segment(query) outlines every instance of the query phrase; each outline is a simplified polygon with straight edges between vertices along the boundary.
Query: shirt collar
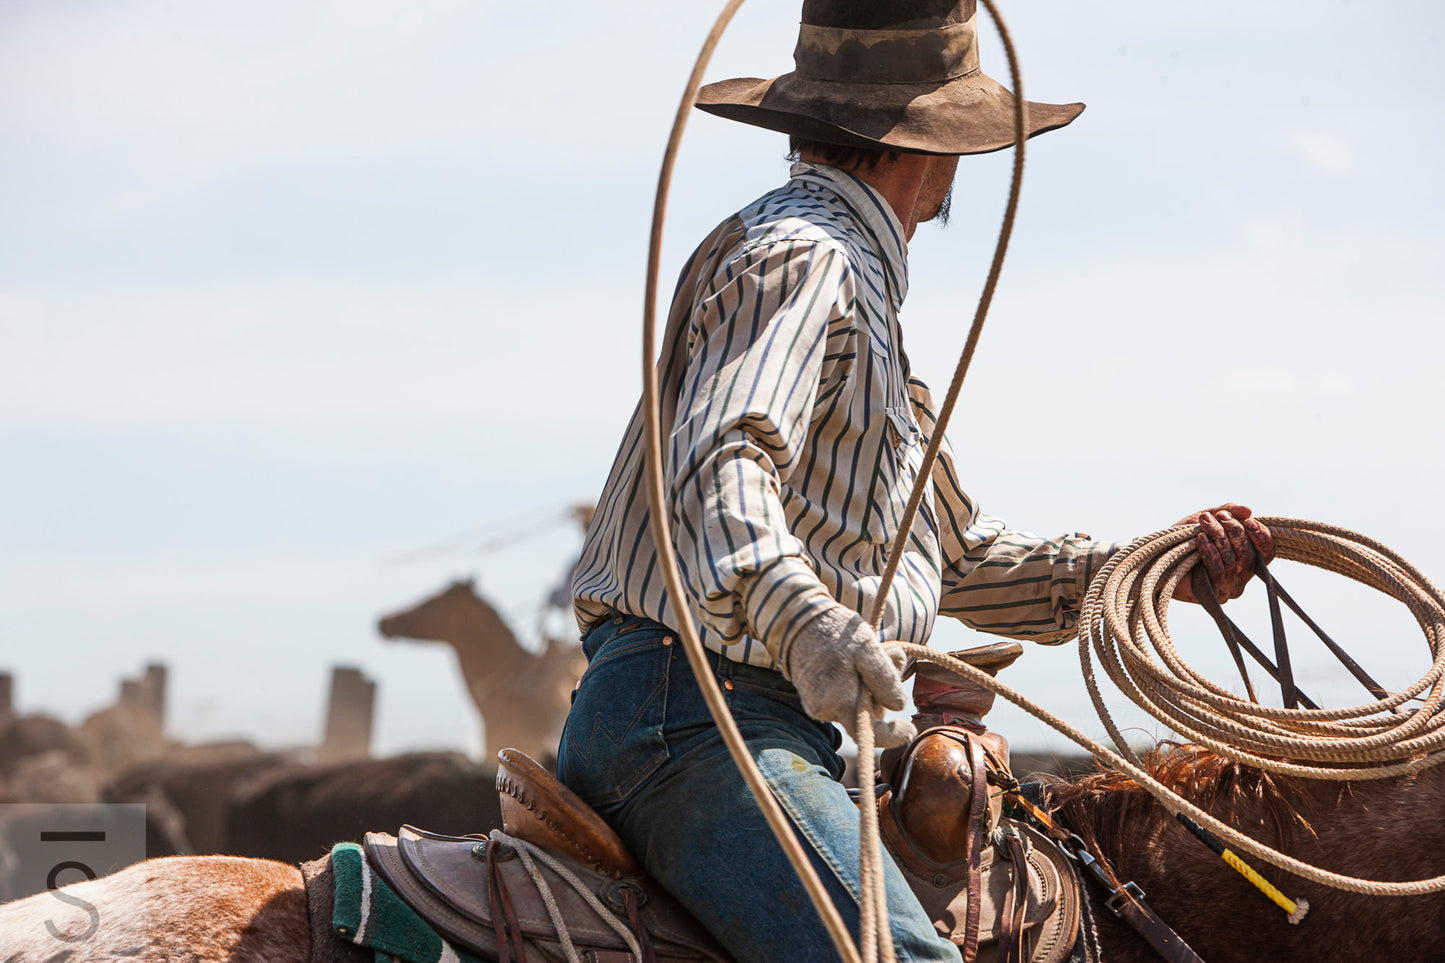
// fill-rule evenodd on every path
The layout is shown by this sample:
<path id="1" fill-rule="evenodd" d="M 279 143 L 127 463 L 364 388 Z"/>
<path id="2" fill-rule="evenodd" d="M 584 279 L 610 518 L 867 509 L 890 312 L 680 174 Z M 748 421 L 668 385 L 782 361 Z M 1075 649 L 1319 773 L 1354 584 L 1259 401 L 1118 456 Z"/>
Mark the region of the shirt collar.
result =
<path id="1" fill-rule="evenodd" d="M 857 177 L 840 169 L 822 164 L 795 162 L 790 170 L 793 178 L 822 186 L 834 192 L 854 214 L 878 253 L 888 280 L 895 310 L 901 307 L 908 289 L 907 258 L 907 242 L 903 225 L 889 204 L 880 193 Z"/>

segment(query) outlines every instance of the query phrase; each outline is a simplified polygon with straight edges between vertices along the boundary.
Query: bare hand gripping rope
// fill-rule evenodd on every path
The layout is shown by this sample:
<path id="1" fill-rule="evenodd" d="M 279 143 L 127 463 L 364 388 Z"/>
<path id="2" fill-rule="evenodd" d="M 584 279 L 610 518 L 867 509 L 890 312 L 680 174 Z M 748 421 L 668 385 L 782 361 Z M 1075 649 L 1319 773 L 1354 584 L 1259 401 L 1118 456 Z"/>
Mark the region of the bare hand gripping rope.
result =
<path id="1" fill-rule="evenodd" d="M 1010 700 L 1139 784 L 1173 815 L 1186 815 L 1232 848 L 1322 885 L 1367 895 L 1408 896 L 1445 891 L 1445 875 L 1414 881 L 1371 881 L 1321 869 L 1279 852 L 1233 829 L 1154 780 L 1126 745 L 1103 704 L 1088 653 L 1092 647 L 1120 687 L 1144 709 L 1194 739 L 1212 725 L 1229 734 L 1229 740 L 1204 742 L 1221 755 L 1276 772 L 1321 779 L 1369 779 L 1403 775 L 1445 762 L 1445 594 L 1411 564 L 1376 540 L 1335 526 L 1286 518 L 1263 518 L 1275 538 L 1278 556 L 1328 569 L 1385 592 L 1407 604 L 1420 625 L 1432 653 L 1432 666 L 1420 680 L 1394 696 L 1352 709 L 1281 709 L 1255 705 L 1225 693 L 1223 698 L 1205 697 L 1212 686 L 1188 670 L 1172 651 L 1166 659 L 1179 665 L 1182 677 L 1150 689 L 1142 682 L 1147 675 L 1167 675 L 1146 653 L 1149 643 L 1162 653 L 1173 648 L 1167 637 L 1167 606 L 1175 584 L 1200 563 L 1193 545 L 1198 526 L 1172 528 L 1138 539 L 1113 556 L 1091 584 L 1080 617 L 1079 643 L 1085 678 L 1102 719 L 1121 750 L 1112 751 L 983 671 L 922 646 L 900 643 L 908 655 L 937 664 Z M 1196 714 L 1195 733 L 1150 695 L 1173 690 L 1178 705 Z M 1238 750 L 1234 739 L 1267 741 L 1273 756 Z M 1407 714 L 1394 712 L 1404 700 L 1428 691 L 1423 706 Z"/>

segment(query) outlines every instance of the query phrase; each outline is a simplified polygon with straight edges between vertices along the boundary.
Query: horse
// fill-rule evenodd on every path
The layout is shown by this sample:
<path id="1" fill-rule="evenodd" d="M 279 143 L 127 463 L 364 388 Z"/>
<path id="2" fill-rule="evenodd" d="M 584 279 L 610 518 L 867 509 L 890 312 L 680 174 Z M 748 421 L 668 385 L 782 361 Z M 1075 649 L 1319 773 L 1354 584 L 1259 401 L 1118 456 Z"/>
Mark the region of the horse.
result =
<path id="1" fill-rule="evenodd" d="M 1375 897 L 1328 889 L 1263 865 L 1255 867 L 1294 899 L 1307 898 L 1312 908 L 1297 925 L 1182 828 L 1133 782 L 1112 772 L 1099 772 L 1071 780 L 1046 780 L 1035 788 L 1045 808 L 1113 866 L 1120 879 L 1138 883 L 1151 905 L 1208 963 L 1259 961 L 1359 961 L 1440 959 L 1445 953 L 1445 895 Z M 306 963 L 310 958 L 306 896 L 299 868 L 274 861 L 219 856 L 150 859 L 112 875 L 0 906 L 0 959 L 5 963 L 86 962 L 121 959 L 183 963 Z M 1148 769 L 1164 784 L 1273 847 L 1324 867 L 1369 879 L 1410 880 L 1445 874 L 1445 768 L 1433 767 L 1406 777 L 1351 783 L 1320 782 L 1262 773 L 1192 746 L 1164 745 L 1148 754 Z M 1108 963 L 1143 963 L 1156 958 L 1148 946 L 1104 907 L 1100 892 L 1085 885 L 1088 907 L 1079 935 Z"/>
<path id="2" fill-rule="evenodd" d="M 493 758 L 501 747 L 515 747 L 535 758 L 555 758 L 559 737 L 571 703 L 570 695 L 586 665 L 577 641 L 545 640 L 545 647 L 536 653 L 524 648 L 499 612 L 476 592 L 474 580 L 459 580 L 437 594 L 378 620 L 378 631 L 386 639 L 441 642 L 453 647 L 468 693 L 484 724 L 484 758 Z"/>

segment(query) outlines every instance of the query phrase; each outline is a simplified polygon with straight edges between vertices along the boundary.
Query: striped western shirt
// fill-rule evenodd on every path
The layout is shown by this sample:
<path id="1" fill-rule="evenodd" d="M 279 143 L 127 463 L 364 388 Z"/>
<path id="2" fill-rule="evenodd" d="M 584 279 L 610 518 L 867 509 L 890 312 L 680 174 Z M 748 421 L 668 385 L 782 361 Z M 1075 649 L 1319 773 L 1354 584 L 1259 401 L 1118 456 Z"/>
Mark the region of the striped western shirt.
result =
<path id="1" fill-rule="evenodd" d="M 884 199 L 864 182 L 834 167 L 797 164 L 790 182 L 723 222 L 686 261 L 673 301 L 658 365 L 671 526 L 691 608 L 698 616 L 705 645 L 739 661 L 768 666 L 793 633 L 834 599 L 865 615 L 870 612 L 886 559 L 935 420 L 935 406 L 926 385 L 911 376 L 897 318 L 907 287 L 904 227 Z M 960 485 L 951 449 L 945 444 L 888 598 L 882 637 L 925 643 L 939 612 L 991 633 L 1051 642 L 1072 631 L 1081 596 L 1113 546 L 1076 533 L 1048 539 L 1009 529 L 1002 520 L 983 514 Z M 643 418 L 635 410 L 590 527 L 573 585 L 577 618 L 583 630 L 615 610 L 676 626 L 675 608 L 658 567 L 643 474 Z"/>

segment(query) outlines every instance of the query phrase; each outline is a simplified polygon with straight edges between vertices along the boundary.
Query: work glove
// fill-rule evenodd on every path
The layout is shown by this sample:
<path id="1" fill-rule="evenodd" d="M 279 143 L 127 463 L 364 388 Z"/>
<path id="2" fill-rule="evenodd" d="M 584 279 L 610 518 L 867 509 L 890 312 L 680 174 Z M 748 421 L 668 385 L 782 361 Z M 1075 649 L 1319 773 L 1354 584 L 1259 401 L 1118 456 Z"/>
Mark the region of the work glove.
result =
<path id="1" fill-rule="evenodd" d="M 907 658 L 899 647 L 884 648 L 876 631 L 859 615 L 836 602 L 798 629 L 779 659 L 784 673 L 797 689 L 805 711 L 816 720 L 839 723 L 855 740 L 859 698 L 865 695 L 871 700 L 875 743 L 879 749 L 906 743 L 917 734 L 911 721 L 884 719 L 885 711 L 902 709 L 906 701 L 900 672 Z"/>

